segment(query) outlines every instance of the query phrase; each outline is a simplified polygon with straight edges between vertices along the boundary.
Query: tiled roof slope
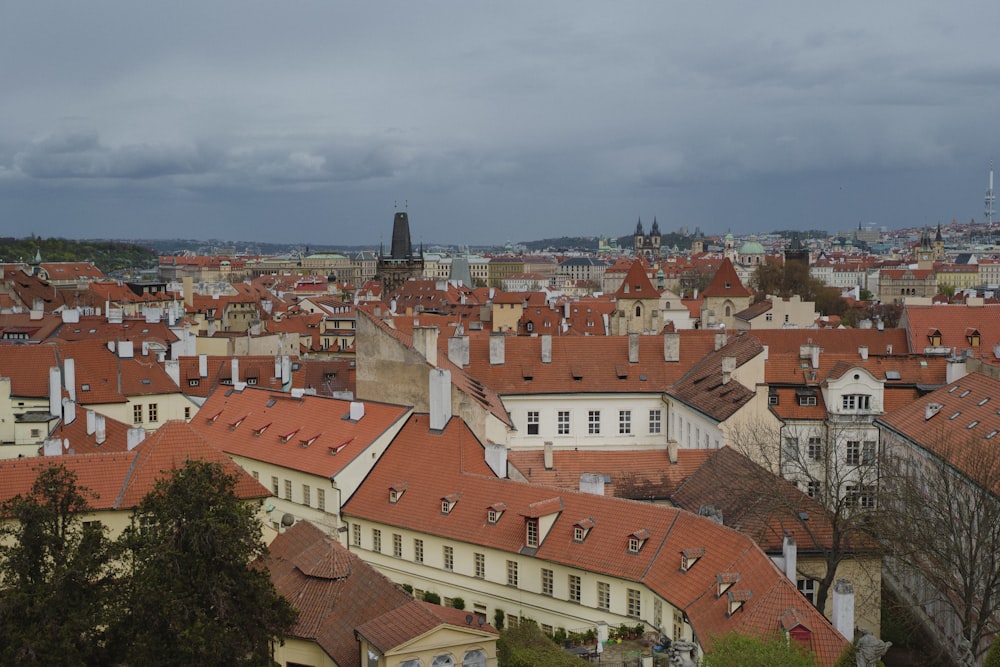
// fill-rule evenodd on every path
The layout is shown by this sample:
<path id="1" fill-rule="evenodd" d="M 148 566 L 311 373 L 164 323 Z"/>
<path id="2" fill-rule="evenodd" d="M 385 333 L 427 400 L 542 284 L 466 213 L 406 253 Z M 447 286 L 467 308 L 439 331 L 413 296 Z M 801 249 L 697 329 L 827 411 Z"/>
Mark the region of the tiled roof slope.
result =
<path id="1" fill-rule="evenodd" d="M 350 401 L 314 396 L 294 397 L 288 394 L 247 387 L 242 391 L 230 389 L 213 393 L 192 420 L 193 428 L 224 452 L 312 474 L 330 477 L 340 471 L 408 413 L 409 407 L 364 401 L 364 417 L 355 422 L 350 420 Z"/>
<path id="2" fill-rule="evenodd" d="M 1000 452 L 1000 381 L 980 373 L 970 373 L 964 377 L 911 403 L 879 417 L 875 422 L 894 431 L 956 469 L 975 479 L 977 469 L 983 465 L 977 461 L 995 459 Z"/>
<path id="3" fill-rule="evenodd" d="M 355 628 L 392 610 L 414 602 L 412 597 L 312 524 L 302 520 L 274 539 L 269 548 L 271 553 L 262 562 L 267 566 L 277 591 L 299 610 L 299 615 L 289 634 L 293 637 L 315 641 L 340 667 L 361 667 L 359 647 L 354 635 Z"/>
<path id="4" fill-rule="evenodd" d="M 235 494 L 244 500 L 269 497 L 270 492 L 226 456 L 197 434 L 184 421 L 172 421 L 165 424 L 132 451 L 85 454 L 57 457 L 43 457 L 0 461 L 0 502 L 19 494 L 27 494 L 40 471 L 51 465 L 61 464 L 76 474 L 78 486 L 88 489 L 94 496 L 87 499 L 91 507 L 96 510 L 133 509 L 153 487 L 155 481 L 171 471 L 183 467 L 188 460 L 202 460 L 219 463 L 229 473 L 236 476 Z"/>
<path id="5" fill-rule="evenodd" d="M 505 337 L 505 364 L 490 364 L 489 339 L 470 337 L 470 366 L 466 371 L 499 394 L 629 393 L 644 392 L 660 392 L 676 382 L 697 362 L 713 350 L 715 332 L 710 330 L 685 330 L 680 332 L 680 361 L 664 362 L 664 340 L 662 336 L 638 336 L 639 362 L 631 365 L 628 360 L 629 340 L 627 336 L 596 336 L 574 337 L 561 336 L 552 338 L 552 362 L 541 362 L 542 339 L 538 337 L 514 336 Z"/>
<path id="6" fill-rule="evenodd" d="M 180 386 L 181 391 L 190 396 L 207 397 L 222 384 L 232 384 L 232 357 L 224 356 L 206 356 L 207 375 L 203 378 L 199 375 L 200 360 L 196 355 L 178 358 Z M 260 388 L 281 389 L 280 377 L 275 377 L 275 359 L 270 356 L 238 356 L 238 382 L 252 382 Z M 304 376 L 297 358 L 292 356 L 292 386 L 305 388 Z M 196 379 L 198 384 L 191 384 Z"/>
<path id="7" fill-rule="evenodd" d="M 728 418 L 753 398 L 755 392 L 733 379 L 723 384 L 723 357 L 735 357 L 737 369 L 758 355 L 763 353 L 763 348 L 754 336 L 744 333 L 730 338 L 726 345 L 701 360 L 679 381 L 668 390 L 669 395 L 721 422 Z"/>
<path id="8" fill-rule="evenodd" d="M 55 348 L 47 345 L 0 345 L 0 377 L 7 377 L 11 379 L 11 395 L 29 398 L 47 398 L 49 387 L 48 369 L 57 365 Z"/>
<path id="9" fill-rule="evenodd" d="M 722 262 L 718 270 L 710 283 L 702 293 L 702 297 L 745 297 L 754 295 L 752 290 L 743 286 L 730 259 L 727 257 Z"/>
<path id="10" fill-rule="evenodd" d="M 887 346 L 892 346 L 893 354 L 905 354 L 909 352 L 908 342 L 905 330 L 897 328 L 880 330 L 874 329 L 790 329 L 754 330 L 753 334 L 769 349 L 769 354 L 798 353 L 801 346 L 811 344 L 819 345 L 825 353 L 857 354 L 859 346 L 867 346 L 871 355 L 886 353 Z"/>
<path id="11" fill-rule="evenodd" d="M 615 293 L 616 299 L 657 299 L 661 296 L 655 288 L 647 275 L 645 265 L 641 260 L 635 260 L 629 268 L 621 285 Z"/>
<path id="12" fill-rule="evenodd" d="M 77 402 L 83 405 L 126 402 L 128 396 L 135 396 L 179 393 L 179 388 L 152 356 L 141 356 L 141 348 L 137 345 L 132 358 L 121 358 L 104 343 L 97 341 L 82 341 L 78 342 L 59 342 L 58 347 L 60 356 L 63 360 L 74 359 Z"/>
<path id="13" fill-rule="evenodd" d="M 813 644 L 821 665 L 833 665 L 846 643 L 830 624 L 801 597 L 796 588 L 748 537 L 705 518 L 675 508 L 505 480 L 474 472 L 471 468 L 484 466 L 473 457 L 475 438 L 461 420 L 452 419 L 442 434 L 431 434 L 427 415 L 413 415 L 344 509 L 345 517 L 358 517 L 392 526 L 412 527 L 446 539 L 483 545 L 517 555 L 525 545 L 523 516 L 530 515 L 532 505 L 558 498 L 562 508 L 534 556 L 538 559 L 641 582 L 686 613 L 699 640 L 708 647 L 714 637 L 730 631 L 770 634 L 778 630 L 781 615 L 793 607 L 809 617 Z M 741 612 L 729 617 L 727 596 L 716 598 L 717 574 L 740 572 L 740 588 L 754 591 Z M 681 550 L 704 548 L 704 556 L 686 573 L 679 571 Z M 582 544 L 573 542 L 573 524 L 588 518 L 595 524 Z M 629 535 L 644 530 L 649 536 L 637 555 L 626 553 Z M 487 523 L 487 507 L 502 502 L 508 507 L 496 524 Z M 388 488 L 406 482 L 407 489 L 393 505 L 388 502 Z M 441 513 L 441 498 L 454 495 L 459 499 L 448 514 Z"/>
<path id="14" fill-rule="evenodd" d="M 389 611 L 357 628 L 358 634 L 366 638 L 371 644 L 384 653 L 442 625 L 452 625 L 469 631 L 470 627 L 465 619 L 469 612 L 416 600 L 412 600 L 406 604 Z M 494 634 L 499 634 L 491 625 L 473 626 L 478 631 Z"/>
<path id="15" fill-rule="evenodd" d="M 124 340 L 131 340 L 135 346 L 141 349 L 141 344 L 146 341 L 155 342 L 168 346 L 179 339 L 166 322 L 146 322 L 144 318 L 125 318 L 119 323 L 109 323 L 106 318 L 99 317 L 83 316 L 78 323 L 65 323 L 54 333 L 53 338 L 68 341 L 96 340 L 102 342 Z"/>
<path id="16" fill-rule="evenodd" d="M 61 419 L 49 437 L 63 441 L 63 454 L 81 454 L 101 452 L 115 452 L 126 451 L 129 425 L 106 416 L 104 418 L 104 441 L 98 445 L 96 428 L 88 434 L 88 418 L 86 414 L 90 411 L 78 405 L 75 408 L 75 419 L 68 425 Z"/>
<path id="17" fill-rule="evenodd" d="M 995 346 L 1000 344 L 1000 305 L 990 305 L 976 306 L 960 305 L 905 306 L 900 322 L 909 336 L 911 350 L 921 352 L 932 344 L 929 339 L 929 332 L 936 330 L 940 335 L 940 346 L 954 348 L 958 351 L 970 351 L 972 356 L 992 365 L 1000 365 L 1000 355 L 995 354 Z M 980 337 L 979 347 L 973 347 L 969 340 L 970 331 L 977 331 Z"/>
<path id="18" fill-rule="evenodd" d="M 23 313 L 12 313 L 0 314 L 0 336 L 8 337 L 12 334 L 27 334 L 27 339 L 19 342 L 32 343 L 37 343 L 45 340 L 62 325 L 62 316 L 46 314 L 39 318 L 34 317 L 28 312 Z"/>

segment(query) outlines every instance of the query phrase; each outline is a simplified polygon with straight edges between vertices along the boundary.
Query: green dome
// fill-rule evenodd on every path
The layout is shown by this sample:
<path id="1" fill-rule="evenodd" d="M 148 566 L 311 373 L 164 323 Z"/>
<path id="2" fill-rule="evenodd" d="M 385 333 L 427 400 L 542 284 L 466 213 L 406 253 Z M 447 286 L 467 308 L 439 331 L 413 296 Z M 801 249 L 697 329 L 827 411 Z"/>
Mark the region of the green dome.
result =
<path id="1" fill-rule="evenodd" d="M 765 254 L 765 249 L 759 242 L 750 240 L 744 243 L 739 252 L 740 255 L 751 255 L 758 254 L 762 255 Z"/>

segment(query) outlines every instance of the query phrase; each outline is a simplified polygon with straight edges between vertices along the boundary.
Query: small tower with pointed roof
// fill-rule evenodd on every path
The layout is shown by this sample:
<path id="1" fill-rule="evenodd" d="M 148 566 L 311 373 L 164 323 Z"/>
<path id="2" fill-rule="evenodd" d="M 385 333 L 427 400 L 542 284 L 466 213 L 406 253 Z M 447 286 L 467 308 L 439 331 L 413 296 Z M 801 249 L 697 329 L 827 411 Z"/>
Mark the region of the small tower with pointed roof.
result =
<path id="1" fill-rule="evenodd" d="M 655 216 L 649 235 L 644 234 L 642 225 L 641 218 L 637 224 L 634 244 L 636 257 L 642 257 L 650 261 L 654 260 L 660 257 L 661 253 L 662 236 Z"/>
<path id="2" fill-rule="evenodd" d="M 728 329 L 735 329 L 735 314 L 749 308 L 752 302 L 753 292 L 742 284 L 731 260 L 726 257 L 708 287 L 703 291 L 702 318 L 702 327 L 715 326 L 721 323 Z"/>
<path id="3" fill-rule="evenodd" d="M 611 317 L 610 328 L 613 335 L 625 335 L 631 333 L 657 333 L 661 325 L 661 313 L 663 309 L 660 292 L 655 288 L 647 274 L 644 262 L 640 259 L 636 259 L 629 268 L 623 282 L 615 294 L 616 308 Z"/>
<path id="4" fill-rule="evenodd" d="M 934 241 L 933 242 L 933 249 L 934 259 L 938 261 L 945 261 L 945 246 L 941 230 L 941 225 L 939 221 L 937 228 Z"/>
<path id="5" fill-rule="evenodd" d="M 929 231 L 925 228 L 921 234 L 920 242 L 915 251 L 915 259 L 919 270 L 933 269 L 934 261 L 934 250 L 932 246 Z"/>

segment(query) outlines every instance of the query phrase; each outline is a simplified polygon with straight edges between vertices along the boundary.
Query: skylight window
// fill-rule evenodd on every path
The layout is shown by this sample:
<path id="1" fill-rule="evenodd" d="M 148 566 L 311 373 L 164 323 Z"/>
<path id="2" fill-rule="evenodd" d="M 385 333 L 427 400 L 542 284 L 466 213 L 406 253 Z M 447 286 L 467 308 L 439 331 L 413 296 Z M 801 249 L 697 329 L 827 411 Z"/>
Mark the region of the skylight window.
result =
<path id="1" fill-rule="evenodd" d="M 957 418 L 962 413 L 959 411 L 955 411 L 949 418 L 949 420 L 953 420 Z"/>
<path id="2" fill-rule="evenodd" d="M 970 430 L 975 427 L 979 424 L 979 420 L 973 420 L 966 428 Z"/>

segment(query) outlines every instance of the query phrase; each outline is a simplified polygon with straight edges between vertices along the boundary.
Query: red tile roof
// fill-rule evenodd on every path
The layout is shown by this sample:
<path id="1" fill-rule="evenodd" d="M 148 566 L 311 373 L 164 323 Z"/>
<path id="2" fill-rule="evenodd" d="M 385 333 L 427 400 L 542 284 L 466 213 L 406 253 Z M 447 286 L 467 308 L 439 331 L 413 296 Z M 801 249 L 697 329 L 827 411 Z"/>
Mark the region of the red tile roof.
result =
<path id="1" fill-rule="evenodd" d="M 415 600 L 411 601 L 357 627 L 357 632 L 384 654 L 438 627 L 448 625 L 461 628 L 466 631 L 471 630 L 493 634 L 499 634 L 496 629 L 487 624 L 471 626 L 466 620 L 469 612 Z"/>
<path id="2" fill-rule="evenodd" d="M 911 349 L 917 353 L 932 345 L 928 335 L 931 330 L 937 330 L 940 334 L 940 346 L 954 349 L 960 352 L 964 351 L 975 358 L 993 365 L 1000 364 L 1000 357 L 995 346 L 1000 345 L 1000 305 L 989 304 L 982 306 L 955 305 L 905 306 L 900 321 L 900 327 L 906 331 Z M 980 338 L 978 346 L 974 347 L 969 337 L 970 330 L 978 331 Z"/>
<path id="3" fill-rule="evenodd" d="M 727 382 L 723 374 L 723 358 L 735 356 L 737 369 L 764 352 L 763 348 L 755 337 L 744 333 L 731 337 L 726 345 L 716 351 L 710 353 L 700 361 L 674 385 L 667 392 L 670 396 L 696 409 L 702 413 L 720 422 L 724 421 L 749 402 L 756 393 L 752 390 L 731 377 Z"/>
<path id="4" fill-rule="evenodd" d="M 48 369 L 58 365 L 55 347 L 47 345 L 0 345 L 0 376 L 11 378 L 11 395 L 28 398 L 48 398 L 49 380 Z"/>
<path id="5" fill-rule="evenodd" d="M 745 297 L 754 295 L 752 290 L 743 286 L 730 259 L 727 257 L 722 262 L 718 270 L 709 285 L 702 293 L 702 297 Z"/>
<path id="6" fill-rule="evenodd" d="M 631 265 L 621 285 L 614 295 L 616 299 L 659 299 L 660 295 L 653 285 L 646 273 L 646 269 L 642 261 L 636 260 Z"/>

